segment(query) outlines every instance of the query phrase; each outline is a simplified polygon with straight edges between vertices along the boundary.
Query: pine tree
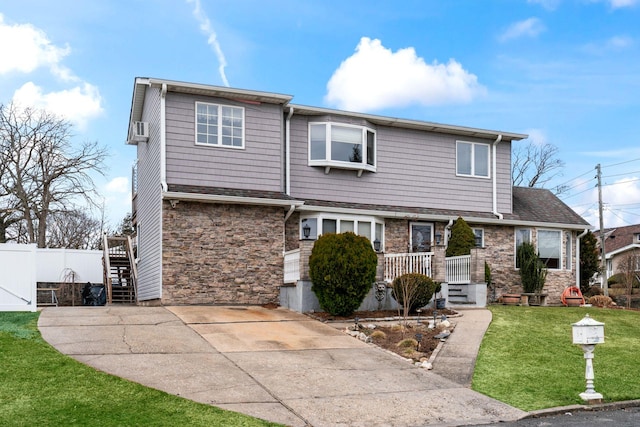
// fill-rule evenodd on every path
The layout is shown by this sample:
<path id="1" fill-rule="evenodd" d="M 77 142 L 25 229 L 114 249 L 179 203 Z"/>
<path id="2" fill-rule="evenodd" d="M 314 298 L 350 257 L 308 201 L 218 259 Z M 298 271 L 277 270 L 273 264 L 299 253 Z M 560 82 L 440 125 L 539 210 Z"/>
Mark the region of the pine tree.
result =
<path id="1" fill-rule="evenodd" d="M 589 230 L 586 235 L 581 239 L 580 246 L 580 289 L 583 294 L 589 290 L 590 285 L 589 285 L 591 277 L 596 273 L 600 271 L 599 259 L 597 240 L 594 234 Z"/>
<path id="2" fill-rule="evenodd" d="M 451 230 L 451 237 L 449 240 L 446 252 L 446 256 L 448 257 L 464 255 L 469 255 L 473 247 L 475 247 L 475 234 L 471 228 L 461 216 L 455 222 Z"/>

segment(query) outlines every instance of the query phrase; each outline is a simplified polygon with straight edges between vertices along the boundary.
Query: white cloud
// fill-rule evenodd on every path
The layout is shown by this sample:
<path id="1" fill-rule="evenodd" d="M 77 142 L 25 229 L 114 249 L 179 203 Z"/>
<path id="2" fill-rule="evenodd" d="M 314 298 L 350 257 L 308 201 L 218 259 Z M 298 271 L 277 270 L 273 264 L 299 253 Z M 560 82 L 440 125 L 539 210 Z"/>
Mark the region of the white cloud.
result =
<path id="1" fill-rule="evenodd" d="M 4 17 L 0 13 L 0 59 L 0 74 L 7 74 L 11 72 L 30 73 L 41 67 L 47 67 L 56 76 L 66 81 L 76 79 L 69 69 L 61 65 L 62 60 L 71 52 L 70 46 L 60 47 L 53 45 L 44 32 L 28 24 L 21 24 L 9 25 L 4 22 Z"/>
<path id="2" fill-rule="evenodd" d="M 622 51 L 628 48 L 633 46 L 635 42 L 633 38 L 626 36 L 614 36 L 602 42 L 590 43 L 584 46 L 583 50 L 588 53 L 595 54 L 605 54 L 611 52 L 615 52 Z"/>
<path id="3" fill-rule="evenodd" d="M 610 6 L 614 9 L 620 8 L 629 7 L 633 6 L 639 3 L 639 0 L 608 0 Z"/>
<path id="4" fill-rule="evenodd" d="M 334 72 L 327 85 L 326 103 L 345 110 L 367 111 L 412 105 L 434 105 L 469 102 L 477 96 L 485 93 L 486 89 L 478 83 L 476 76 L 464 70 L 460 63 L 452 59 L 446 64 L 433 63 L 428 65 L 423 58 L 418 57 L 413 47 L 401 49 L 394 53 L 383 46 L 380 40 L 362 37 L 354 54 L 342 62 L 338 69 Z"/>
<path id="5" fill-rule="evenodd" d="M 611 182 L 604 181 L 602 188 L 603 212 L 603 218 L 604 228 L 617 227 L 640 223 L 637 211 L 630 211 L 626 206 L 640 204 L 640 178 L 632 174 L 628 176 Z M 591 188 L 590 191 L 584 192 L 582 198 L 573 209 L 585 218 L 595 229 L 599 229 L 598 189 L 593 186 L 593 180 L 584 181 L 584 185 L 578 186 L 573 190 L 578 191 L 582 191 L 582 187 Z M 588 205 L 587 211 L 583 208 Z"/>
<path id="6" fill-rule="evenodd" d="M 219 63 L 219 67 L 218 70 L 221 78 L 225 86 L 229 87 L 229 83 L 225 71 L 227 64 L 225 56 L 217 39 L 217 35 L 212 26 L 210 20 L 206 14 L 202 9 L 200 0 L 185 0 L 189 3 L 194 5 L 193 14 L 200 25 L 200 29 L 208 38 L 207 43 L 211 46 L 215 53 Z"/>
<path id="7" fill-rule="evenodd" d="M 545 146 L 548 142 L 548 138 L 546 134 L 543 130 L 539 129 L 528 129 L 525 133 L 529 135 L 528 140 L 531 140 L 533 144 L 541 146 Z M 523 142 L 518 142 L 517 145 L 523 145 Z"/>
<path id="8" fill-rule="evenodd" d="M 528 0 L 528 3 L 533 4 L 540 4 L 544 9 L 549 10 L 555 10 L 558 6 L 561 0 Z"/>
<path id="9" fill-rule="evenodd" d="M 98 116 L 103 112 L 101 105 L 101 97 L 98 88 L 88 83 L 84 83 L 80 86 L 56 92 L 45 93 L 42 88 L 36 85 L 32 82 L 27 82 L 14 93 L 13 100 L 20 105 L 34 107 L 45 110 L 65 118 L 77 125 L 81 130 L 85 129 L 89 120 Z"/>
<path id="10" fill-rule="evenodd" d="M 127 177 L 115 177 L 105 185 L 105 190 L 110 193 L 119 193 L 117 194 L 128 193 L 130 190 L 129 181 Z"/>
<path id="11" fill-rule="evenodd" d="M 499 37 L 499 40 L 503 42 L 522 37 L 529 37 L 533 38 L 537 36 L 546 29 L 543 23 L 537 18 L 533 17 L 525 20 L 514 23 L 507 28 Z"/>

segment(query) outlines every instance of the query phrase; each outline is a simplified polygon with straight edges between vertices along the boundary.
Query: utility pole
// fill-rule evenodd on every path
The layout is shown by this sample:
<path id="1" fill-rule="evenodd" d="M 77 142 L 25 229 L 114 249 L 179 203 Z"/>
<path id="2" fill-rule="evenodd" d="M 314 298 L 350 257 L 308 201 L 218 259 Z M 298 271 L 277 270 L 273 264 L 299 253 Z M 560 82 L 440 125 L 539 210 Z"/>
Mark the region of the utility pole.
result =
<path id="1" fill-rule="evenodd" d="M 603 290 L 604 295 L 607 296 L 609 295 L 608 288 L 606 264 L 605 235 L 603 213 L 602 191 L 601 180 L 601 165 L 598 163 L 596 167 L 597 173 L 598 200 L 599 210 L 599 221 L 600 235 L 601 257 L 601 286 Z"/>

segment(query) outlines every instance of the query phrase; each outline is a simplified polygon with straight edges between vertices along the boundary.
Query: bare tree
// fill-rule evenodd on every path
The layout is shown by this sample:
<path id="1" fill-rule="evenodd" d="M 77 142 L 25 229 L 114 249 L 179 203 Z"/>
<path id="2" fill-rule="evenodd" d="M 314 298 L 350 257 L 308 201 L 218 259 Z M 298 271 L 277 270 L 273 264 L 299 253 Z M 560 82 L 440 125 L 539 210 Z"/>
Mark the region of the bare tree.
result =
<path id="1" fill-rule="evenodd" d="M 631 307 L 632 294 L 634 282 L 638 282 L 638 276 L 640 272 L 640 255 L 635 249 L 629 253 L 623 256 L 618 266 L 618 270 L 621 274 L 626 292 L 626 303 L 627 309 Z"/>
<path id="2" fill-rule="evenodd" d="M 72 249 L 99 249 L 101 241 L 101 221 L 88 215 L 85 211 L 75 210 L 77 211 L 57 212 L 51 214 L 48 219 L 47 247 L 62 247 Z"/>
<path id="3" fill-rule="evenodd" d="M 15 200 L 14 212 L 19 211 L 26 233 L 27 241 L 45 247 L 47 240 L 48 217 L 53 213 L 75 211 L 80 203 L 92 204 L 97 193 L 90 172 L 102 173 L 103 164 L 106 157 L 106 150 L 94 142 L 84 142 L 75 147 L 70 143 L 72 126 L 69 122 L 46 111 L 27 108 L 21 109 L 12 103 L 0 107 L 0 143 L 2 147 L 0 154 L 0 163 L 5 164 L 0 186 L 0 194 L 5 195 L 6 206 L 10 205 L 9 200 Z"/>
<path id="4" fill-rule="evenodd" d="M 526 146 L 514 148 L 512 155 L 512 182 L 514 186 L 542 187 L 555 177 L 561 175 L 564 162 L 557 158 L 559 148 L 551 144 L 540 144 L 530 141 Z M 563 188 L 558 187 L 554 190 L 556 194 L 563 192 Z"/>

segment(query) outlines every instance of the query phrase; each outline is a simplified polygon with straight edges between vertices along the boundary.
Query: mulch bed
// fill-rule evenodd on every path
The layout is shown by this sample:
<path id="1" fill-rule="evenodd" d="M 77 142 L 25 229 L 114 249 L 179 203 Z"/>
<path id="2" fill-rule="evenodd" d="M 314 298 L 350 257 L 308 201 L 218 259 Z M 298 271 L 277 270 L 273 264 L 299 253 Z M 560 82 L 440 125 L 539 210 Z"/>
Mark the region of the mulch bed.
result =
<path id="1" fill-rule="evenodd" d="M 434 337 L 443 331 L 437 328 L 431 330 L 427 327 L 429 320 L 433 319 L 433 309 L 429 308 L 421 311 L 420 315 L 413 313 L 405 322 L 403 316 L 400 316 L 397 310 L 387 310 L 356 312 L 348 316 L 335 316 L 325 312 L 304 313 L 313 318 L 325 322 L 353 322 L 352 329 L 355 325 L 355 320 L 357 316 L 360 331 L 371 337 L 373 344 L 416 362 L 427 361 L 442 339 Z M 436 315 L 439 321 L 441 315 L 452 316 L 458 313 L 448 309 L 436 310 Z M 411 341 L 404 346 L 398 344 L 407 339 L 412 339 L 416 342 Z M 370 323 L 374 324 L 376 329 L 368 329 L 365 325 Z M 452 332 L 453 328 L 449 326 L 448 331 Z M 418 343 L 417 334 L 421 335 Z M 390 323 L 389 319 L 394 319 Z"/>

